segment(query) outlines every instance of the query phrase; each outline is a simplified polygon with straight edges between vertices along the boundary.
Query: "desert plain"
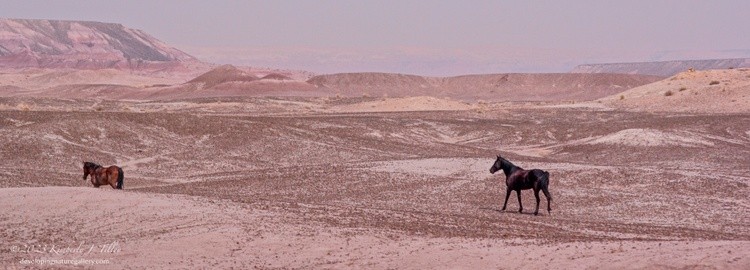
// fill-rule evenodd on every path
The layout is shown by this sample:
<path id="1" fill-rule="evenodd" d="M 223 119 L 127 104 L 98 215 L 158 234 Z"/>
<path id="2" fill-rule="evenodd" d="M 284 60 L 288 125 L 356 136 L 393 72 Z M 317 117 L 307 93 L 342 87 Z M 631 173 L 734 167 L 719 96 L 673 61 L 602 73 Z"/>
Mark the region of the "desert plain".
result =
<path id="1" fill-rule="evenodd" d="M 626 87 L 611 78 L 509 74 L 489 77 L 429 78 L 382 74 L 346 74 L 312 78 L 293 73 L 247 76 L 247 72 L 224 66 L 204 74 L 144 75 L 112 70 L 60 72 L 43 69 L 0 73 L 3 90 L 0 99 L 0 244 L 0 263 L 9 269 L 41 267 L 33 260 L 86 260 L 104 263 L 44 265 L 55 268 L 170 269 L 198 268 L 488 269 L 750 269 L 750 71 L 746 69 L 688 71 L 666 78 L 627 77 L 638 84 Z M 513 193 L 505 211 L 501 211 L 505 192 L 505 175 L 488 171 L 499 153 L 520 167 L 549 171 L 552 213 L 545 212 L 546 199 L 542 196 L 539 216 L 532 215 L 535 203 L 531 190 L 522 191 L 523 214 Z M 83 177 L 83 161 L 123 167 L 125 189 L 95 188 Z M 586 82 L 615 86 L 592 89 Z"/>

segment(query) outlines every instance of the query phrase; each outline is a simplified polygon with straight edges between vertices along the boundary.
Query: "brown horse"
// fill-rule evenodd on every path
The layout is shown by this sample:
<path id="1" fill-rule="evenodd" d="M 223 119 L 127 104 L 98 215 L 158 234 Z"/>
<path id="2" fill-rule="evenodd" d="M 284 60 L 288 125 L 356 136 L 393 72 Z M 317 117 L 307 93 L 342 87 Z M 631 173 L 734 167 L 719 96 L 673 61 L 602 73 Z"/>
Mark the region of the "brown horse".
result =
<path id="1" fill-rule="evenodd" d="M 123 171 L 120 167 L 116 166 L 103 167 L 95 163 L 89 162 L 84 162 L 83 167 L 83 173 L 84 171 L 83 179 L 85 180 L 88 175 L 91 174 L 91 182 L 94 187 L 98 187 L 102 185 L 109 185 L 116 189 L 123 189 L 123 183 L 124 175 Z"/>
<path id="2" fill-rule="evenodd" d="M 533 215 L 538 215 L 539 205 L 540 202 L 539 191 L 543 191 L 548 203 L 548 213 L 549 215 L 551 210 L 550 203 L 552 198 L 548 191 L 549 177 L 549 173 L 539 169 L 525 170 L 515 165 L 498 155 L 496 161 L 490 169 L 490 173 L 494 174 L 497 170 L 503 170 L 506 176 L 506 184 L 507 188 L 505 201 L 503 206 L 502 211 L 506 210 L 508 199 L 512 191 L 516 191 L 519 203 L 519 213 L 522 213 L 523 208 L 521 201 L 521 190 L 533 189 L 536 200 L 536 209 Z"/>

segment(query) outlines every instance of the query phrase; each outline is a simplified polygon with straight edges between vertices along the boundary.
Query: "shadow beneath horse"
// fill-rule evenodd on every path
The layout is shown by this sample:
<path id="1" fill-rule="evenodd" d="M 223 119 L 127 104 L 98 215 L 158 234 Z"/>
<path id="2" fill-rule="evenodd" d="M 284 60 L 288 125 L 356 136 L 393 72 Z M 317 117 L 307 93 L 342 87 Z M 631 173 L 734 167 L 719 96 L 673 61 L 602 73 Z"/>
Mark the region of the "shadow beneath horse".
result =
<path id="1" fill-rule="evenodd" d="M 509 211 L 505 211 L 501 209 L 495 208 L 482 207 L 478 209 L 480 210 L 493 211 L 498 213 L 505 214 L 509 214 L 528 215 L 535 215 L 544 216 L 544 214 L 537 214 L 530 212 L 523 212 Z M 550 214 L 549 214 L 550 216 L 552 215 Z"/>

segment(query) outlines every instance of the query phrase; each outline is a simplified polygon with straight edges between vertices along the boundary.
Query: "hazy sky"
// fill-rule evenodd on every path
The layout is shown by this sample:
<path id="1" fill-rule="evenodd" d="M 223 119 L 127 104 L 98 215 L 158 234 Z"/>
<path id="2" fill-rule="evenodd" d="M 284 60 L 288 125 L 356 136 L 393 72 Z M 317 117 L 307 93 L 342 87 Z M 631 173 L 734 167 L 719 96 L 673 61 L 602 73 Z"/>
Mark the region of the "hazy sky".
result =
<path id="1" fill-rule="evenodd" d="M 139 1 L 8 1 L 0 0 L 0 17 L 41 19 L 84 20 L 120 23 L 128 27 L 141 29 L 174 46 L 202 59 L 214 62 L 309 70 L 317 72 L 374 71 L 411 73 L 427 75 L 452 75 L 466 73 L 521 72 L 564 72 L 578 64 L 593 62 L 625 62 L 658 60 L 750 57 L 750 36 L 745 28 L 750 24 L 750 1 L 417 1 L 324 1 L 320 0 L 302 1 L 161 1 L 157 0 Z"/>

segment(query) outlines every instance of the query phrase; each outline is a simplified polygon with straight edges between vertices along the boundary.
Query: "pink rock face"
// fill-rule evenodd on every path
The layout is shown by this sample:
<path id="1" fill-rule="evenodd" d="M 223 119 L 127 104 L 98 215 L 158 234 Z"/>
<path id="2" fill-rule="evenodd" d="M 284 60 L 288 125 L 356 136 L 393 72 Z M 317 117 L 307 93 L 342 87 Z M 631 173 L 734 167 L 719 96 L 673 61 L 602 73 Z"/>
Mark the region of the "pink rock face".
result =
<path id="1" fill-rule="evenodd" d="M 119 24 L 94 22 L 42 20 L 0 19 L 0 68 L 25 68 L 29 67 L 46 68 L 69 68 L 92 69 L 107 68 L 130 69 L 155 69 L 174 68 L 184 62 L 198 61 L 193 57 L 162 42 L 142 31 L 127 28 Z"/>

